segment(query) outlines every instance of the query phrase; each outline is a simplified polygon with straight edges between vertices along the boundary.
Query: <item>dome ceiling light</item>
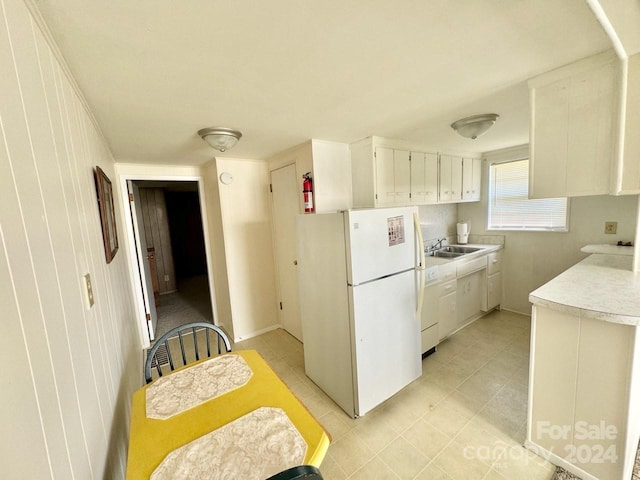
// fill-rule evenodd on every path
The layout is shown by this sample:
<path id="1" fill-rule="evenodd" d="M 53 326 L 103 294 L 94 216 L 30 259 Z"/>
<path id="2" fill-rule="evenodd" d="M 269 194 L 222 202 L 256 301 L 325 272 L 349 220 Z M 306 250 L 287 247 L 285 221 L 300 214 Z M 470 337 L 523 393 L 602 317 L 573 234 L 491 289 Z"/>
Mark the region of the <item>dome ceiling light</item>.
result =
<path id="1" fill-rule="evenodd" d="M 198 133 L 211 147 L 222 152 L 232 148 L 242 136 L 241 131 L 223 127 L 212 127 L 199 130 Z"/>
<path id="2" fill-rule="evenodd" d="M 485 133 L 496 121 L 499 117 L 498 114 L 491 113 L 487 114 L 475 115 L 458 120 L 451 124 L 451 128 L 455 130 L 460 135 L 466 138 L 475 139 Z"/>

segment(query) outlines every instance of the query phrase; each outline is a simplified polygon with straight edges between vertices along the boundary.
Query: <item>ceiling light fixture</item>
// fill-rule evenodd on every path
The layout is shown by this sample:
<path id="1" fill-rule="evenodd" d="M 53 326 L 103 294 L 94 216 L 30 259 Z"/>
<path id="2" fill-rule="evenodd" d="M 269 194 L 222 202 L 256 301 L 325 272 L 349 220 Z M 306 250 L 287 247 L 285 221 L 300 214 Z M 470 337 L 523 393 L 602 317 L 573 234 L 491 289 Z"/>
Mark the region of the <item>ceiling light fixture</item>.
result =
<path id="1" fill-rule="evenodd" d="M 455 130 L 457 133 L 466 138 L 475 139 L 485 133 L 496 121 L 499 117 L 499 115 L 491 113 L 492 114 L 486 114 L 471 116 L 458 120 L 451 124 L 451 128 Z"/>
<path id="2" fill-rule="evenodd" d="M 211 127 L 199 130 L 198 133 L 211 147 L 222 152 L 232 148 L 242 136 L 242 133 L 233 129 L 222 127 Z"/>

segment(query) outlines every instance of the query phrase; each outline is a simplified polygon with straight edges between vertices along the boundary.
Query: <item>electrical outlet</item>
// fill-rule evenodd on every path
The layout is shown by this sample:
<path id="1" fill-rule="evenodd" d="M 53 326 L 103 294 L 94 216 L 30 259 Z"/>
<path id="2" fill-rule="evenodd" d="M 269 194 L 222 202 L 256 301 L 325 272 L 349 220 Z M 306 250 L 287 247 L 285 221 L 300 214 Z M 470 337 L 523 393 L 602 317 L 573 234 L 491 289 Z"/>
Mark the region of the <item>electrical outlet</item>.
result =
<path id="1" fill-rule="evenodd" d="M 169 275 L 164 275 L 164 281 L 167 282 L 169 281 Z"/>
<path id="2" fill-rule="evenodd" d="M 616 234 L 617 230 L 617 222 L 605 222 L 605 228 L 604 233 L 607 234 Z"/>
<path id="3" fill-rule="evenodd" d="M 88 273 L 84 275 L 85 287 L 85 292 L 86 294 L 85 299 L 87 307 L 89 310 L 94 304 L 94 299 L 91 281 L 90 274 Z"/>

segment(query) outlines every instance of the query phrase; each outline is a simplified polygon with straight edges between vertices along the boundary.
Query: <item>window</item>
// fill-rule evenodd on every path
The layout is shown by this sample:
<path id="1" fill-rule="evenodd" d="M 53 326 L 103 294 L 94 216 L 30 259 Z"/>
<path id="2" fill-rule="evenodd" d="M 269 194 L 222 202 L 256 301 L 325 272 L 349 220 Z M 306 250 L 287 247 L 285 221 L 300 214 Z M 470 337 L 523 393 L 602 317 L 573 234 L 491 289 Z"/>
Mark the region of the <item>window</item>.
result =
<path id="1" fill-rule="evenodd" d="M 557 231 L 568 231 L 567 214 L 567 198 L 533 199 L 528 199 L 528 185 L 529 159 L 495 163 L 490 166 L 489 177 L 488 226 L 489 230 Z"/>

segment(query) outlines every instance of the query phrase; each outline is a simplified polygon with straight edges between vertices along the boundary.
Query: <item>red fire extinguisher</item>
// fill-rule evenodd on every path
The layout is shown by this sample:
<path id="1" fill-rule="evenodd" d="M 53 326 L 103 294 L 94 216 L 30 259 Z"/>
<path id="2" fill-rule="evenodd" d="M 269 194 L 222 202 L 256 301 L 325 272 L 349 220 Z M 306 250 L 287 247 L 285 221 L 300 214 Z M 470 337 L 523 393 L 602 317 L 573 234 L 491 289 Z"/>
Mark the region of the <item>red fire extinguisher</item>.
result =
<path id="1" fill-rule="evenodd" d="M 304 209 L 305 213 L 310 213 L 314 211 L 313 202 L 313 185 L 311 176 L 311 172 L 308 172 L 303 175 L 303 189 Z"/>

